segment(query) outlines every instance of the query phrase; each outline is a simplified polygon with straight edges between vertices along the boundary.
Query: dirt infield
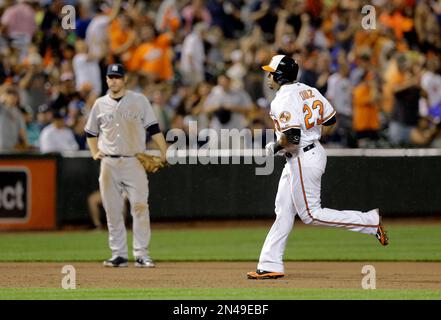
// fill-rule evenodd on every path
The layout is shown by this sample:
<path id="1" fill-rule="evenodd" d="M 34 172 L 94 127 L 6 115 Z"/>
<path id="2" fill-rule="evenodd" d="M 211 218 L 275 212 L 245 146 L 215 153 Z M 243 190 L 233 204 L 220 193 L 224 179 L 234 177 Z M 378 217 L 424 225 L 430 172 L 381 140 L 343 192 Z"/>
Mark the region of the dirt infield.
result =
<path id="1" fill-rule="evenodd" d="M 261 288 L 265 287 L 284 288 L 345 288 L 356 289 L 361 288 L 361 281 L 364 276 L 361 272 L 363 266 L 369 264 L 374 266 L 376 271 L 376 285 L 378 289 L 424 289 L 441 290 L 441 263 L 387 262 L 366 263 L 362 262 L 286 262 L 286 278 L 275 280 L 247 280 L 245 275 L 247 271 L 253 271 L 256 266 L 255 262 L 182 262 L 176 263 L 170 262 L 158 263 L 155 269 L 139 269 L 130 264 L 128 268 L 105 268 L 99 263 L 74 263 L 70 264 L 76 268 L 77 288 L 237 288 Z M 0 263 L 0 288 L 60 288 L 63 275 L 61 271 L 63 266 L 69 263 Z"/>

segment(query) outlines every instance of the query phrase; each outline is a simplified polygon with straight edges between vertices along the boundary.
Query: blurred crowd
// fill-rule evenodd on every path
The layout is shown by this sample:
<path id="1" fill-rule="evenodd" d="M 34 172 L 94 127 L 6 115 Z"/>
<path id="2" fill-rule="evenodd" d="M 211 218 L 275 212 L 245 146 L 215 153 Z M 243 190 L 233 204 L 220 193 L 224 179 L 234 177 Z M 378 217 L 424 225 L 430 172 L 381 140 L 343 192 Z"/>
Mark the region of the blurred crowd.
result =
<path id="1" fill-rule="evenodd" d="M 176 128 L 189 132 L 190 121 L 197 121 L 198 130 L 209 128 L 217 132 L 223 129 L 257 129 L 274 128 L 268 112 L 274 93 L 266 87 L 266 77 L 260 66 L 268 63 L 274 54 L 291 55 L 300 65 L 299 81 L 315 87 L 330 100 L 338 113 L 338 127 L 322 141 L 329 147 L 387 148 L 392 147 L 441 147 L 440 127 L 441 109 L 441 1 L 429 0 L 362 0 L 156 0 L 146 1 L 24 0 L 16 1 L 2 0 L 0 4 L 0 151 L 21 150 L 38 150 L 44 152 L 87 149 L 84 126 L 95 99 L 106 93 L 105 70 L 108 63 L 123 63 L 128 73 L 128 88 L 145 94 L 151 101 L 163 132 Z M 367 13 L 361 9 L 367 4 L 376 10 L 368 30 L 361 25 Z M 75 7 L 73 20 L 65 5 Z"/>

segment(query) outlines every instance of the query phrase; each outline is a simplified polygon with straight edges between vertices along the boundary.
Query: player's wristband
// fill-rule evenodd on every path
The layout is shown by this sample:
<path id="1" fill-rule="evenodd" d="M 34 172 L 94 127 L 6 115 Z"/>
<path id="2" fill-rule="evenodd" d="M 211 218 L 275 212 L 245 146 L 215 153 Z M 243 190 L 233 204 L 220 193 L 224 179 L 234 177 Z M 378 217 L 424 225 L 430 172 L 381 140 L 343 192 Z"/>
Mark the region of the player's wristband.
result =
<path id="1" fill-rule="evenodd" d="M 146 128 L 147 132 L 152 136 L 156 134 L 161 132 L 160 129 L 159 125 L 160 124 L 157 123 L 153 124 Z"/>
<path id="2" fill-rule="evenodd" d="M 86 138 L 97 138 L 98 136 L 99 135 L 94 135 L 88 132 L 86 132 Z"/>
<path id="3" fill-rule="evenodd" d="M 274 154 L 275 154 L 285 148 L 278 143 L 280 142 L 276 142 L 274 146 Z"/>

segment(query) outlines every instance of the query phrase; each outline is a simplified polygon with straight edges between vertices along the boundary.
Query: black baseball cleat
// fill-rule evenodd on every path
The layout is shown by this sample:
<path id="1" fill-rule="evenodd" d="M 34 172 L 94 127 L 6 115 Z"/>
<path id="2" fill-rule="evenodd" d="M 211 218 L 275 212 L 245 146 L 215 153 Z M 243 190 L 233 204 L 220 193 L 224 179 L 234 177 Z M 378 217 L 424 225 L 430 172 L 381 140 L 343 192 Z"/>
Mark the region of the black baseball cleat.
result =
<path id="1" fill-rule="evenodd" d="M 110 259 L 103 262 L 103 265 L 106 267 L 128 267 L 128 259 L 118 256 L 119 257 L 114 257 Z"/>
<path id="2" fill-rule="evenodd" d="M 274 272 L 262 270 L 259 269 L 254 272 L 248 272 L 247 274 L 247 278 L 250 279 L 275 279 L 279 278 L 284 277 L 284 274 L 280 272 Z"/>

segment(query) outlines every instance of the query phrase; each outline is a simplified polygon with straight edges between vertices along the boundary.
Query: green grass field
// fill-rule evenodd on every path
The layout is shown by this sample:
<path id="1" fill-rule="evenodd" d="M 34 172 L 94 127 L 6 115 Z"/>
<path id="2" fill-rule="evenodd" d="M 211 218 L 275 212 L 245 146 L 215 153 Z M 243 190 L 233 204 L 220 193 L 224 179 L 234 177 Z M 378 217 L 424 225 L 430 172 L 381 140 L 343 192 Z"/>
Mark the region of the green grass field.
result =
<path id="1" fill-rule="evenodd" d="M 34 300 L 59 299 L 65 300 L 78 299 L 92 299 L 96 300 L 107 299 L 124 299 L 137 300 L 141 299 L 158 300 L 322 300 L 326 299 L 371 300 L 402 299 L 435 300 L 441 300 L 441 292 L 432 290 L 382 290 L 338 289 L 305 289 L 267 288 L 263 289 L 237 288 L 233 289 L 225 288 L 199 288 L 183 289 L 157 288 L 153 289 L 149 288 L 141 289 L 132 288 L 116 289 L 85 289 L 67 290 L 52 288 L 45 289 L 35 288 L 28 289 L 0 289 L 0 300 L 17 300 L 30 299 Z"/>
<path id="2" fill-rule="evenodd" d="M 285 256 L 285 261 L 441 261 L 441 225 L 429 226 L 401 226 L 397 225 L 387 228 L 392 243 L 387 247 L 381 247 L 374 237 L 332 228 L 303 226 L 299 228 L 295 227 L 290 237 Z M 268 230 L 264 228 L 237 228 L 221 230 L 153 230 L 150 250 L 155 260 L 160 261 L 256 261 Z M 82 232 L 0 233 L 0 261 L 39 261 L 52 262 L 75 261 L 100 261 L 109 257 L 110 253 L 107 244 L 107 232 Z M 131 244 L 131 233 L 129 232 L 129 247 Z"/>
<path id="3" fill-rule="evenodd" d="M 441 225 L 392 225 L 387 228 L 392 243 L 386 248 L 380 246 L 374 237 L 338 229 L 306 226 L 296 227 L 290 237 L 285 256 L 285 261 L 441 261 Z M 9 288 L 0 288 L 0 299 L 152 299 L 156 300 L 193 299 L 197 300 L 210 299 L 240 300 L 245 299 L 423 299 L 441 299 L 441 291 L 429 290 L 382 290 L 322 289 L 288 289 L 284 288 L 236 289 L 227 288 L 215 289 L 204 288 L 172 289 L 132 289 L 126 288 L 104 289 L 79 289 L 70 291 L 52 288 L 31 288 L 27 289 Z M 151 245 L 151 255 L 157 261 L 257 261 L 261 247 L 268 231 L 268 228 L 232 228 L 203 230 L 197 229 L 171 230 L 153 230 Z M 36 232 L 0 233 L 0 262 L 30 262 L 101 261 L 109 257 L 109 250 L 107 246 L 107 232 L 77 231 L 73 232 Z M 132 236 L 129 231 L 129 245 Z"/>

